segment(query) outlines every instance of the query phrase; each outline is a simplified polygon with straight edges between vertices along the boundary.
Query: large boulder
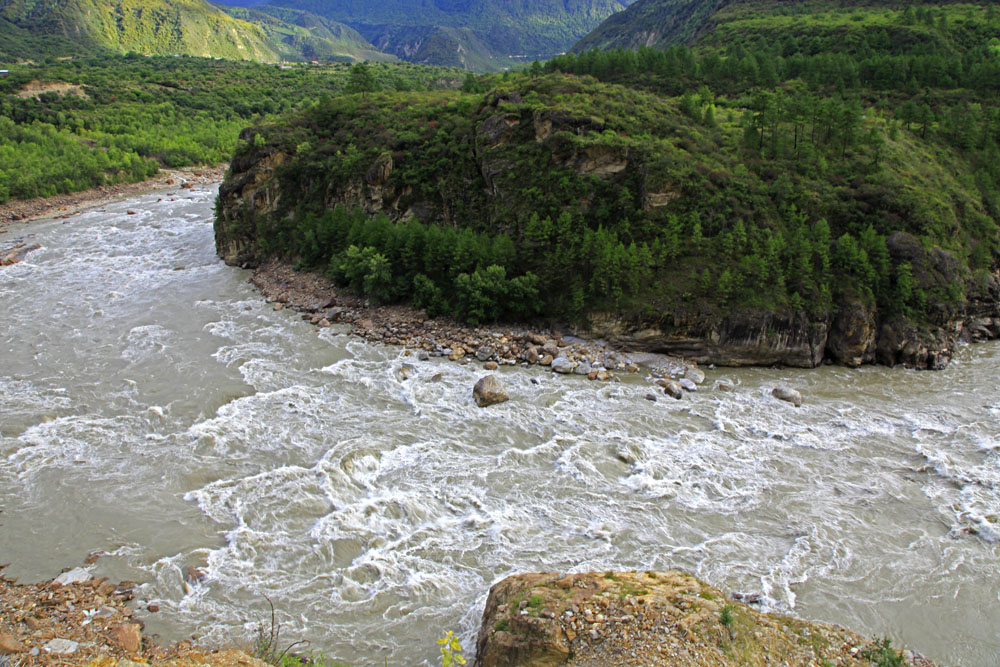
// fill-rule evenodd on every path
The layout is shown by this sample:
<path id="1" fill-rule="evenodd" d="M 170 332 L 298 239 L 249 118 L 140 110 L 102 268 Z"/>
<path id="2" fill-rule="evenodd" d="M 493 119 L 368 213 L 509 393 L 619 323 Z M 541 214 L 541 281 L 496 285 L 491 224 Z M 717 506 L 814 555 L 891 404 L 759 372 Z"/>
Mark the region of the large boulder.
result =
<path id="1" fill-rule="evenodd" d="M 491 374 L 479 379 L 473 389 L 473 396 L 476 402 L 479 407 L 487 407 L 510 400 L 498 376 Z"/>
<path id="2" fill-rule="evenodd" d="M 844 628 L 762 613 L 745 604 L 729 601 L 724 593 L 683 572 L 647 572 L 537 573 L 514 575 L 494 584 L 489 593 L 477 640 L 476 667 L 583 665 L 709 665 L 724 667 L 771 664 L 797 665 L 866 664 L 857 659 L 868 646 L 868 641 Z"/>

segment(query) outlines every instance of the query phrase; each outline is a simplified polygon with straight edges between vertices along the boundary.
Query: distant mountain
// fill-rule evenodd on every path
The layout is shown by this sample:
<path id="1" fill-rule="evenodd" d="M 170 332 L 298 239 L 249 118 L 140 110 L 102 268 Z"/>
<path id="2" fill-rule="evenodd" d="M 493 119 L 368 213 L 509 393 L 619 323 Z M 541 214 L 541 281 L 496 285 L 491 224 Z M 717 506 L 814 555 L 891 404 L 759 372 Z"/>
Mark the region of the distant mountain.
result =
<path id="1" fill-rule="evenodd" d="M 271 0 L 274 5 L 306 11 L 351 26 L 379 49 L 413 62 L 460 66 L 477 70 L 500 69 L 535 59 L 544 59 L 565 51 L 610 15 L 627 7 L 634 0 L 384 0 L 377 2 L 366 0 Z M 257 0 L 224 0 L 230 4 L 251 7 L 259 6 Z"/>
<path id="2" fill-rule="evenodd" d="M 663 48 L 677 43 L 690 42 L 707 27 L 713 14 L 734 0 L 639 0 L 625 10 L 611 16 L 572 47 L 572 51 L 579 52 L 595 49 L 609 49 L 614 48 L 637 49 L 643 46 Z"/>
<path id="3" fill-rule="evenodd" d="M 204 0 L 0 0 L 0 58 L 27 58 L 51 55 L 74 55 L 99 49 L 160 55 L 181 54 L 232 59 L 273 60 L 330 59 L 348 60 L 392 58 L 379 53 L 354 30 L 319 17 L 308 17 L 302 12 L 285 12 L 286 17 L 260 11 L 240 10 L 243 16 L 233 16 Z"/>
<path id="4" fill-rule="evenodd" d="M 260 27 L 279 51 L 288 59 L 328 59 L 358 61 L 396 61 L 396 57 L 378 50 L 356 30 L 344 24 L 301 10 L 260 4 L 254 8 L 236 7 L 221 7 L 228 15 Z"/>

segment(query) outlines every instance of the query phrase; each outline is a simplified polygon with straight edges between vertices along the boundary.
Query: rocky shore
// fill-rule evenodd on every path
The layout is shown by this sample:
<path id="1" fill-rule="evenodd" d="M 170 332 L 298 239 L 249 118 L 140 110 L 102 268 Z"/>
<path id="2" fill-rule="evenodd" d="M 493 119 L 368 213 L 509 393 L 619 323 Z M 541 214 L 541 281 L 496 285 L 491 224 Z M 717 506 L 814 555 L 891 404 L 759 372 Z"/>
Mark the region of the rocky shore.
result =
<path id="1" fill-rule="evenodd" d="M 47 667 L 81 666 L 98 667 L 134 667 L 143 664 L 165 667 L 185 667 L 197 665 L 210 665 L 216 667 L 264 667 L 264 663 L 236 649 L 213 651 L 197 647 L 185 640 L 164 648 L 144 633 L 144 622 L 135 617 L 132 582 L 115 583 L 102 578 L 93 578 L 85 568 L 76 568 L 61 574 L 50 581 L 25 585 L 0 574 L 0 667 L 25 667 L 32 665 Z M 155 605 L 146 604 L 144 610 L 150 613 L 158 611 Z"/>
<path id="2" fill-rule="evenodd" d="M 67 218 L 85 209 L 104 204 L 126 197 L 161 188 L 175 186 L 186 189 L 196 184 L 201 185 L 220 182 L 226 170 L 226 164 L 209 167 L 196 167 L 162 170 L 154 177 L 140 182 L 109 185 L 74 193 L 22 200 L 12 200 L 0 205 L 0 234 L 6 232 L 5 228 L 10 222 L 25 221 L 46 217 Z"/>
<path id="3" fill-rule="evenodd" d="M 295 271 L 289 263 L 273 260 L 262 264 L 254 270 L 252 282 L 276 310 L 290 308 L 302 313 L 302 317 L 322 328 L 339 322 L 349 325 L 351 333 L 372 342 L 405 346 L 418 360 L 441 356 L 460 363 L 481 362 L 485 370 L 494 370 L 501 365 L 541 365 L 557 373 L 582 375 L 596 381 L 613 381 L 623 374 L 640 372 L 640 368 L 633 357 L 603 342 L 575 338 L 553 329 L 530 329 L 523 327 L 490 328 L 469 326 L 448 318 L 428 318 L 423 311 L 402 305 L 369 307 L 365 300 L 341 290 L 321 274 Z M 665 376 L 700 375 L 700 381 L 704 379 L 703 373 L 696 373 L 680 358 L 656 355 L 657 374 Z"/>

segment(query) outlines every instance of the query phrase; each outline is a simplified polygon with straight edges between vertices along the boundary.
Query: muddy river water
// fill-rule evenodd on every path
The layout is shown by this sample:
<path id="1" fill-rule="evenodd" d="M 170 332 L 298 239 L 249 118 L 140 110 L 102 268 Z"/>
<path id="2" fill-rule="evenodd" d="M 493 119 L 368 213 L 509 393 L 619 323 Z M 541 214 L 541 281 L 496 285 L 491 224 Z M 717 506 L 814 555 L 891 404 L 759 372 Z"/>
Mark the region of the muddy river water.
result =
<path id="1" fill-rule="evenodd" d="M 89 567 L 93 574 L 141 582 L 138 599 L 156 602 L 160 612 L 136 611 L 151 631 L 168 640 L 197 635 L 212 643 L 246 639 L 272 600 L 282 619 L 282 635 L 354 664 L 431 664 L 438 652 L 433 639 L 454 628 L 470 654 L 488 586 L 511 572 L 683 568 L 726 590 L 761 594 L 765 608 L 845 625 L 865 635 L 885 635 L 945 664 L 996 665 L 1000 644 L 1000 344 L 966 347 L 942 373 L 883 368 L 798 370 L 710 369 L 704 389 L 681 400 L 644 400 L 651 387 L 641 374 L 613 384 L 553 375 L 541 368 L 500 368 L 511 401 L 484 410 L 474 406 L 470 389 L 483 370 L 439 359 L 415 363 L 398 348 L 373 345 L 344 334 L 343 328 L 317 329 L 290 311 L 275 312 L 248 284 L 248 272 L 226 266 L 215 257 L 211 221 L 212 189 L 145 194 L 72 217 L 9 227 L 1 242 L 21 236 L 43 247 L 0 273 L 0 562 L 11 562 L 6 574 L 25 580 L 49 578 L 98 551 L 106 554 Z M 776 384 L 797 387 L 806 399 L 798 410 L 769 396 Z M 710 389 L 724 375 L 737 385 L 731 394 Z M 202 583 L 184 580 L 189 566 L 207 573 Z M 417 367 L 405 381 L 398 371 L 404 361 Z"/>

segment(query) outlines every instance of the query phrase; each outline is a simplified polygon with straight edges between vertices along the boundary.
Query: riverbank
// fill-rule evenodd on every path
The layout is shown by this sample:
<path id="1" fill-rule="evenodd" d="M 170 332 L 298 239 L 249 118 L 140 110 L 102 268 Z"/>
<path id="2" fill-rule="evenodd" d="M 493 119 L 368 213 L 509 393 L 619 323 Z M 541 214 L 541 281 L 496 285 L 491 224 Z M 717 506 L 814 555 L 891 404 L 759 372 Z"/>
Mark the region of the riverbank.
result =
<path id="1" fill-rule="evenodd" d="M 173 186 L 183 189 L 221 181 L 228 165 L 223 164 L 209 167 L 190 167 L 179 169 L 163 169 L 153 178 L 133 183 L 125 183 L 103 186 L 79 192 L 24 200 L 12 200 L 0 205 L 0 234 L 6 232 L 5 228 L 10 222 L 26 221 L 46 217 L 66 218 L 76 214 L 83 210 L 104 204 L 122 198 Z"/>
<path id="2" fill-rule="evenodd" d="M 464 364 L 481 362 L 485 370 L 495 370 L 499 365 L 545 366 L 558 373 L 583 375 L 594 381 L 613 381 L 622 374 L 640 372 L 639 362 L 649 366 L 658 375 L 669 376 L 691 375 L 696 383 L 704 380 L 704 374 L 681 358 L 662 355 L 630 355 L 602 341 L 587 340 L 569 336 L 553 328 L 530 328 L 522 326 L 473 327 L 449 318 L 429 318 L 424 311 L 403 305 L 373 307 L 364 299 L 339 289 L 331 280 L 317 273 L 297 271 L 287 262 L 271 260 L 255 268 L 251 281 L 276 310 L 289 308 L 301 313 L 303 318 L 322 328 L 339 322 L 349 325 L 351 333 L 371 342 L 403 346 L 419 360 L 440 356 Z"/>

